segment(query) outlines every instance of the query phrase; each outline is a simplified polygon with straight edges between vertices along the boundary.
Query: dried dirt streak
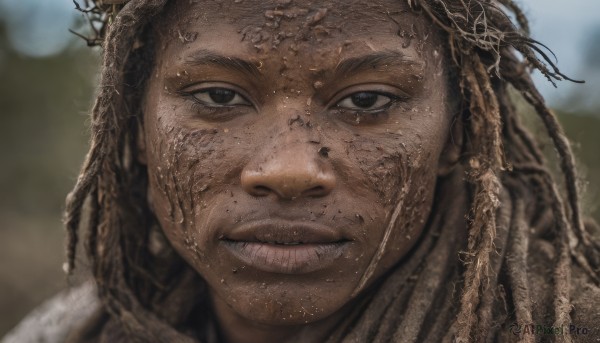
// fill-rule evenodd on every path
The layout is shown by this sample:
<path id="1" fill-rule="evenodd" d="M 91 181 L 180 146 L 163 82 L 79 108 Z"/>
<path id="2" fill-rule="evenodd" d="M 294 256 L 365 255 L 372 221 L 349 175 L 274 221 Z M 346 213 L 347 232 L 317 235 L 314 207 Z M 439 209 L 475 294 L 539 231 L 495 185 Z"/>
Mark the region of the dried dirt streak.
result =
<path id="1" fill-rule="evenodd" d="M 386 250 L 388 242 L 403 205 L 405 196 L 407 191 L 406 186 L 411 184 L 411 178 L 409 173 L 407 181 L 402 188 L 400 198 L 393 212 L 390 220 L 378 249 L 369 264 L 357 286 L 351 295 L 351 297 L 355 297 L 360 293 L 374 273 L 378 264 Z"/>

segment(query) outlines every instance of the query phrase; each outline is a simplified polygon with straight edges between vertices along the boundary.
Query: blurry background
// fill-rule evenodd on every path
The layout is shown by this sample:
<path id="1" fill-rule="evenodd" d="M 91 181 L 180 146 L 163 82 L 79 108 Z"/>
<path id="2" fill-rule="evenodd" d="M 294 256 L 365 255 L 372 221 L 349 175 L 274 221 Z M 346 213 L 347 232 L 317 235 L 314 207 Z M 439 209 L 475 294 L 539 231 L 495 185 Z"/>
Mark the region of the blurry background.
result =
<path id="1" fill-rule="evenodd" d="M 0 0 L 0 338 L 32 308 L 67 284 L 61 268 L 63 261 L 63 232 L 61 216 L 65 196 L 72 186 L 87 148 L 87 116 L 97 78 L 98 51 L 87 48 L 84 42 L 66 31 L 82 23 L 71 0 Z M 600 22 L 600 2 L 596 0 L 572 0 L 567 3 L 557 0 L 517 0 L 525 9 L 531 21 L 533 36 L 551 48 L 558 57 L 558 67 L 572 78 L 587 80 L 585 85 L 559 83 L 557 90 L 537 74 L 536 81 L 549 104 L 557 111 L 568 135 L 575 143 L 574 147 L 589 181 L 585 198 L 588 211 L 600 220 L 600 152 Z"/>

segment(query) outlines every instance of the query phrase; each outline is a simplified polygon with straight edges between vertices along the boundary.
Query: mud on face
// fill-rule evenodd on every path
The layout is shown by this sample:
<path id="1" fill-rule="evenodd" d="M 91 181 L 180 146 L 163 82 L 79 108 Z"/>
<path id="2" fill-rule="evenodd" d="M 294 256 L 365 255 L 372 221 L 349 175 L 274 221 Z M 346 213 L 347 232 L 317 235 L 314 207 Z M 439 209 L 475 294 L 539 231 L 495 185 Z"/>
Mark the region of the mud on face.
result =
<path id="1" fill-rule="evenodd" d="M 428 30 L 426 21 L 396 1 L 357 2 L 255 1 L 209 1 L 196 4 L 173 3 L 156 28 L 160 37 L 156 55 L 156 64 L 145 99 L 144 132 L 149 178 L 150 203 L 165 234 L 178 253 L 208 282 L 218 318 L 261 323 L 271 326 L 308 324 L 341 314 L 360 292 L 393 266 L 408 252 L 423 230 L 430 211 L 443 148 L 448 140 L 452 111 L 448 108 L 447 79 L 437 47 L 440 37 Z M 385 251 L 364 285 L 358 284 L 379 250 Z M 389 227 L 389 243 L 384 247 L 380 246 Z"/>

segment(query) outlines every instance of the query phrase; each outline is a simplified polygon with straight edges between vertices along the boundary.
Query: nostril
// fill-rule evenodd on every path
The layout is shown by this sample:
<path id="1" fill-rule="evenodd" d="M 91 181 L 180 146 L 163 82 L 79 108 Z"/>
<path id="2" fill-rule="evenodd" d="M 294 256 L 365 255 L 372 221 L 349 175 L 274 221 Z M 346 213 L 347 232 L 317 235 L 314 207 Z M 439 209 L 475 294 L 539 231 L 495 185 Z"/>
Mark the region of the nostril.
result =
<path id="1" fill-rule="evenodd" d="M 265 196 L 271 193 L 272 191 L 271 189 L 265 186 L 261 185 L 257 185 L 252 188 L 254 194 L 252 195 L 259 196 Z"/>
<path id="2" fill-rule="evenodd" d="M 317 197 L 326 195 L 328 193 L 325 188 L 326 187 L 320 186 L 316 186 L 314 187 L 309 189 L 303 192 L 302 191 L 302 196 Z"/>
<path id="3" fill-rule="evenodd" d="M 326 147 L 321 147 L 318 151 L 319 155 L 322 157 L 327 158 L 329 156 L 330 148 Z"/>

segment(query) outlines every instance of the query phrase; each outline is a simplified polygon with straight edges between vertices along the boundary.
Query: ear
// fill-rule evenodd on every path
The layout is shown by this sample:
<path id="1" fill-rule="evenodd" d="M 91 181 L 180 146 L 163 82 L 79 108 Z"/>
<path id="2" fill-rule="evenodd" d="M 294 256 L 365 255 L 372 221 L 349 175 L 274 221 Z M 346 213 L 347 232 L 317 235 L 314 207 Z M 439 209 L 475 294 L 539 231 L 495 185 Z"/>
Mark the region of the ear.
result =
<path id="1" fill-rule="evenodd" d="M 137 122 L 136 137 L 135 136 L 136 144 L 136 158 L 138 162 L 144 165 L 147 165 L 147 153 L 146 138 L 145 129 L 141 117 L 139 117 L 143 115 L 138 116 Z"/>
<path id="2" fill-rule="evenodd" d="M 445 176 L 451 173 L 460 160 L 463 146 L 463 128 L 462 115 L 458 112 L 452 119 L 449 136 L 444 148 L 440 156 L 438 167 L 438 176 Z"/>

